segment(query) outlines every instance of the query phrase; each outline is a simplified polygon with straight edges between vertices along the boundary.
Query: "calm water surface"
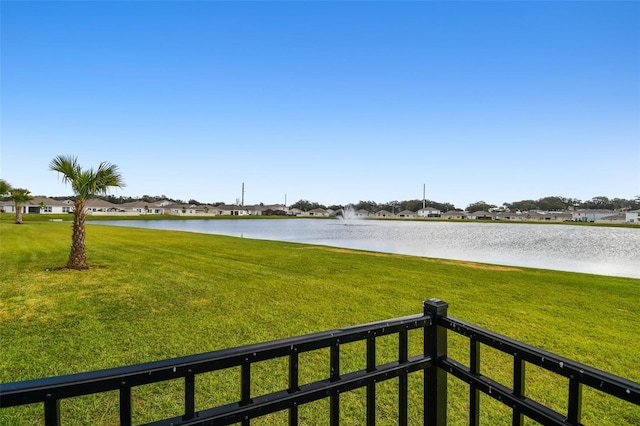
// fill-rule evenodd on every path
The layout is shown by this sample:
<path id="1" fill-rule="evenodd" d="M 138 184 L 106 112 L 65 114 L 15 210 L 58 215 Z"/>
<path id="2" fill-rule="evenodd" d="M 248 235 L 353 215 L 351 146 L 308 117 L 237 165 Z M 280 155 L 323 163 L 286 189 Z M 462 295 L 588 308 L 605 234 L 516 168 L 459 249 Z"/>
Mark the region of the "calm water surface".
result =
<path id="1" fill-rule="evenodd" d="M 366 220 L 354 221 L 345 225 L 341 220 L 295 219 L 263 220 L 218 219 L 214 220 L 111 221 L 91 222 L 110 225 L 206 233 L 248 238 L 306 243 L 427 257 L 473 261 L 493 264 L 519 266 L 627 277 L 640 278 L 640 229 L 562 225 L 512 224 L 486 223 L 464 223 Z"/>

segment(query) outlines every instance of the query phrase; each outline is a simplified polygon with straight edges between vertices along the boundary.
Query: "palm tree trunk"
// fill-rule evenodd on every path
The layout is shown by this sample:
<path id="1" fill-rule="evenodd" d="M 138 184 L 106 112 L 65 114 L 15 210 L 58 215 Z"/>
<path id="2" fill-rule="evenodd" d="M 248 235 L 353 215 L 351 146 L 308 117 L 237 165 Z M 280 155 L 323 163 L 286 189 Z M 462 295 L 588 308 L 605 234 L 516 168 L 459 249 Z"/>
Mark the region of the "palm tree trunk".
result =
<path id="1" fill-rule="evenodd" d="M 18 203 L 15 203 L 16 213 L 15 220 L 15 224 L 23 224 L 22 213 L 22 205 Z"/>
<path id="2" fill-rule="evenodd" d="M 76 201 L 74 208 L 74 214 L 71 251 L 67 265 L 67 268 L 72 269 L 88 269 L 88 266 L 86 258 L 85 245 L 85 220 L 86 214 L 84 201 Z"/>

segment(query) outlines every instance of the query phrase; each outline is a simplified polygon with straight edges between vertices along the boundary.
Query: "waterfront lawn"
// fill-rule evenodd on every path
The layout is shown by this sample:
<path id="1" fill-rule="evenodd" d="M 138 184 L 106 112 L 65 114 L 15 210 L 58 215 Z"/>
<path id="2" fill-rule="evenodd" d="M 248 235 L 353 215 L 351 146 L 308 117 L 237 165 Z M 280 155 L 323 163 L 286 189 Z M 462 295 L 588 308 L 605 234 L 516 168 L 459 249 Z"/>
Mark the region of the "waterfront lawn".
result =
<path id="1" fill-rule="evenodd" d="M 449 302 L 449 314 L 558 354 L 640 382 L 638 324 L 640 308 L 640 280 L 402 256 L 308 245 L 166 231 L 87 225 L 88 272 L 63 270 L 70 249 L 71 223 L 30 221 L 18 226 L 5 216 L 0 222 L 0 381 L 7 382 L 86 371 L 186 355 L 418 313 L 423 299 L 436 297 Z M 165 386 L 135 390 L 136 422 L 146 422 L 181 414 L 181 384 L 170 382 Z M 62 401 L 64 424 L 117 424 L 117 393 Z M 640 424 L 640 409 L 585 390 L 584 424 L 615 425 Z M 561 411 L 566 409 L 566 383 L 531 367 L 528 377 L 528 395 Z M 209 375 L 198 382 L 198 410 L 238 394 L 237 374 Z M 497 361 L 482 372 L 510 386 L 511 361 L 508 356 L 486 349 L 482 362 Z M 452 424 L 465 423 L 467 387 L 451 378 L 450 413 Z M 0 424 L 35 424 L 42 419 L 40 407 L 1 410 Z M 392 422 L 396 400 L 391 384 L 382 384 L 378 393 L 381 425 Z M 344 396 L 344 424 L 362 424 L 363 402 L 357 392 Z M 509 424 L 509 412 L 483 396 L 483 424 Z M 287 365 L 275 362 L 264 367 L 264 389 L 281 388 Z M 302 424 L 323 424 L 325 403 L 304 405 Z M 310 356 L 301 367 L 311 375 L 328 370 L 328 360 Z M 464 362 L 468 350 L 464 339 L 451 338 L 450 354 Z M 353 359 L 344 358 L 345 368 L 362 364 L 362 355 L 355 347 Z M 283 424 L 281 416 L 275 416 L 258 424 Z M 413 407 L 412 417 L 419 418 L 419 408 Z"/>

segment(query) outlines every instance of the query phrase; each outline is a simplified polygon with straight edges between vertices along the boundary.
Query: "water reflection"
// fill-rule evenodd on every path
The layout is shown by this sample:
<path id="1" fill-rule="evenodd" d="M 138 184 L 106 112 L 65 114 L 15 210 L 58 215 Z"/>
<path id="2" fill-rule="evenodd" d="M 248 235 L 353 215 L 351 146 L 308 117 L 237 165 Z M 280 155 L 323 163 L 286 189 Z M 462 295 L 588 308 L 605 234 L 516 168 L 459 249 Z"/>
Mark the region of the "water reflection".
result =
<path id="1" fill-rule="evenodd" d="M 640 278 L 640 229 L 562 225 L 512 224 L 486 223 L 465 223 L 371 220 L 355 222 L 347 226 L 336 220 L 299 219 L 251 220 L 219 220 L 101 221 L 102 224 L 207 233 L 250 238 L 306 243 L 428 257 L 474 261 L 493 264 L 528 267 Z"/>

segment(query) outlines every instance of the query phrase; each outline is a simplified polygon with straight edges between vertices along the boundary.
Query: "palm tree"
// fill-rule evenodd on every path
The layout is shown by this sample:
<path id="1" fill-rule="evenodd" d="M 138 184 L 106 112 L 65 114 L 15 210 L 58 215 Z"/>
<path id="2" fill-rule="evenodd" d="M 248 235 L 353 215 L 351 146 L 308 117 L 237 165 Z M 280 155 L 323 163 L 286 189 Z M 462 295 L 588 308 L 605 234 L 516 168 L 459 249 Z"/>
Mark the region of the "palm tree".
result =
<path id="1" fill-rule="evenodd" d="M 2 179 L 0 179 L 0 197 L 9 194 L 11 187 L 9 183 Z"/>
<path id="2" fill-rule="evenodd" d="M 14 202 L 15 206 L 16 216 L 15 220 L 15 224 L 22 224 L 22 208 L 23 204 L 28 202 L 34 198 L 30 194 L 30 190 L 19 188 L 9 188 L 9 195 L 8 199 Z"/>
<path id="3" fill-rule="evenodd" d="M 0 179 L 0 201 L 4 201 L 8 198 L 4 197 L 9 194 L 11 187 L 11 185 L 6 181 L 2 179 Z M 0 213 L 4 213 L 5 212 L 3 204 L 1 207 L 0 205 Z"/>
<path id="4" fill-rule="evenodd" d="M 75 196 L 71 253 L 67 265 L 68 269 L 88 269 L 85 248 L 85 220 L 86 216 L 85 203 L 87 199 L 106 194 L 110 187 L 124 187 L 125 185 L 117 166 L 107 162 L 101 162 L 96 171 L 92 168 L 83 170 L 78 163 L 76 156 L 60 156 L 54 158 L 48 168 L 61 174 L 64 182 L 70 184 Z"/>

